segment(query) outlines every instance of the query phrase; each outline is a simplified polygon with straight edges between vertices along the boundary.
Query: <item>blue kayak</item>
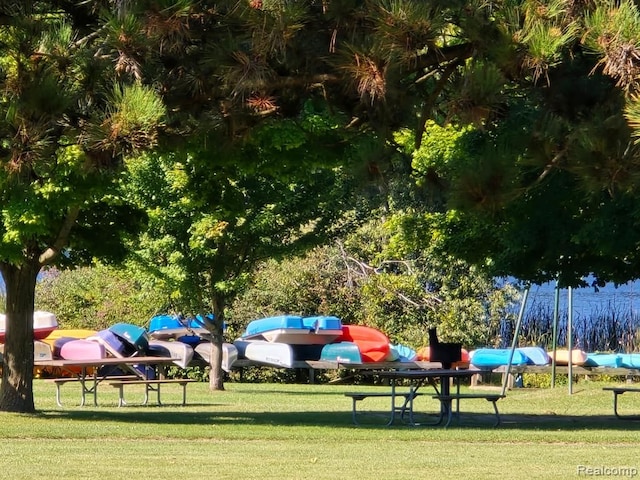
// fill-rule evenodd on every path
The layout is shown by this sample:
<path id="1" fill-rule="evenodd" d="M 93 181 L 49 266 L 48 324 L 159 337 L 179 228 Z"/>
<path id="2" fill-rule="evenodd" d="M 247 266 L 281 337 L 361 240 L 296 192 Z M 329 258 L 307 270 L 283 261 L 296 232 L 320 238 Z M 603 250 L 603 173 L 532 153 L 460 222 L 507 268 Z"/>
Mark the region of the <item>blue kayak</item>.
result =
<path id="1" fill-rule="evenodd" d="M 303 326 L 308 328 L 319 334 L 328 335 L 335 334 L 336 337 L 342 334 L 342 322 L 338 317 L 332 316 L 314 316 L 312 317 L 306 317 L 302 318 Z"/>
<path id="2" fill-rule="evenodd" d="M 351 363 L 358 364 L 362 363 L 362 359 L 359 347 L 355 342 L 348 342 L 341 342 L 328 344 L 323 346 L 320 358 L 321 361 L 330 361 L 344 363 Z"/>
<path id="3" fill-rule="evenodd" d="M 196 336 L 207 336 L 210 332 L 205 328 L 200 316 L 196 318 L 186 318 L 175 315 L 161 314 L 163 315 L 157 315 L 151 318 L 149 326 L 149 336 L 158 339 L 173 339 L 187 335 Z"/>
<path id="4" fill-rule="evenodd" d="M 397 344 L 390 344 L 390 355 L 388 359 L 390 361 L 410 362 L 417 360 L 417 352 L 411 348 L 405 345 Z"/>
<path id="5" fill-rule="evenodd" d="M 126 323 L 118 323 L 109 327 L 109 331 L 127 342 L 137 350 L 145 351 L 148 347 L 148 336 L 146 330 L 142 327 Z"/>
<path id="6" fill-rule="evenodd" d="M 469 353 L 471 357 L 470 362 L 474 367 L 492 369 L 508 365 L 511 353 L 511 349 L 500 349 L 482 348 Z M 528 357 L 516 349 L 513 353 L 513 357 L 511 363 L 513 365 L 526 365 L 528 362 Z"/>
<path id="7" fill-rule="evenodd" d="M 532 365 L 548 365 L 550 362 L 550 358 L 546 350 L 540 347 L 530 346 L 532 347 L 520 347 L 515 350 L 524 354 L 527 358 L 527 364 Z"/>
<path id="8" fill-rule="evenodd" d="M 262 339 L 272 342 L 294 345 L 322 345 L 330 343 L 342 334 L 342 323 L 337 317 L 303 317 L 292 315 L 282 315 L 280 316 L 268 317 L 251 321 L 247 326 L 242 338 L 247 340 Z"/>
<path id="9" fill-rule="evenodd" d="M 584 365 L 590 367 L 602 367 L 617 368 L 621 367 L 622 359 L 621 355 L 616 353 L 587 353 L 587 360 Z"/>
<path id="10" fill-rule="evenodd" d="M 629 353 L 627 354 L 620 354 L 621 359 L 620 366 L 624 368 L 640 368 L 640 353 Z"/>

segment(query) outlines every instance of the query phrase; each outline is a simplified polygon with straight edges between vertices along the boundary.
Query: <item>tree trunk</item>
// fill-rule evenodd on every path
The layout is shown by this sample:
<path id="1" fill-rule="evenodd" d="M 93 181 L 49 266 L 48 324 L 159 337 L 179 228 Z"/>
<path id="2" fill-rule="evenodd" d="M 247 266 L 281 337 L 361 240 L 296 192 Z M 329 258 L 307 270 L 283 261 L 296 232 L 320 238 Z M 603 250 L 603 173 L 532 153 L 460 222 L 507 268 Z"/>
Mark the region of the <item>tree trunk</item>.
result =
<path id="1" fill-rule="evenodd" d="M 210 363 L 210 380 L 209 385 L 211 391 L 219 391 L 224 390 L 224 374 L 222 368 L 222 346 L 224 339 L 223 327 L 224 321 L 225 299 L 220 295 L 216 295 L 213 300 L 213 310 L 214 320 L 211 326 L 210 331 L 212 335 Z"/>
<path id="2" fill-rule="evenodd" d="M 33 393 L 34 341 L 33 319 L 35 298 L 35 285 L 40 266 L 36 260 L 18 266 L 5 263 L 0 264 L 0 268 L 6 285 L 6 329 L 2 371 L 2 382 L 0 390 L 0 410 L 5 411 L 27 413 L 35 412 Z"/>

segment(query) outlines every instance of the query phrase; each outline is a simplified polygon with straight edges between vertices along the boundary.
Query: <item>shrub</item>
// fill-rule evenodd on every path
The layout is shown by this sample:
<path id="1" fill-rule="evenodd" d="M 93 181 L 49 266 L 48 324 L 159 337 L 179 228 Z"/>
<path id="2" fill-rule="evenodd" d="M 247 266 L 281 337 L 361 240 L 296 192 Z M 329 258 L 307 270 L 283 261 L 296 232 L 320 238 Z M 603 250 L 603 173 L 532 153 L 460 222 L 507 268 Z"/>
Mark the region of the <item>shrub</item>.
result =
<path id="1" fill-rule="evenodd" d="M 144 326 L 163 304 L 163 299 L 151 289 L 145 288 L 143 283 L 135 279 L 132 273 L 125 270 L 104 266 L 95 266 L 63 271 L 49 270 L 43 275 L 36 288 L 36 308 L 55 313 L 61 328 L 85 328 L 99 330 L 119 322 L 124 322 Z"/>

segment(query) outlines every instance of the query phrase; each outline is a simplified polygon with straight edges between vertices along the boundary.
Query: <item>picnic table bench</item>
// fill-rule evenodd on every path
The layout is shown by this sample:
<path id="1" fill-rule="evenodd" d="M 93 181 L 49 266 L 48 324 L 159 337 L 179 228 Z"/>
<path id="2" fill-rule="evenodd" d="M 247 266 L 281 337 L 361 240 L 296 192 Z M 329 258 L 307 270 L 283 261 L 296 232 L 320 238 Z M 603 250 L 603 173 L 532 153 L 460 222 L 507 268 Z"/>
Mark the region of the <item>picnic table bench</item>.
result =
<path id="1" fill-rule="evenodd" d="M 492 403 L 496 420 L 493 426 L 497 426 L 500 424 L 501 420 L 497 405 L 497 401 L 505 397 L 505 395 L 494 393 L 461 393 L 458 392 L 454 393 L 433 395 L 433 399 L 437 399 L 441 402 L 449 402 L 456 401 L 455 413 L 459 416 L 459 406 L 460 400 L 467 399 L 483 399 Z M 454 409 L 450 407 L 446 410 L 447 416 L 447 420 L 444 426 L 448 427 L 452 419 Z"/>
<path id="2" fill-rule="evenodd" d="M 408 410 L 411 416 L 412 410 L 412 400 L 417 396 L 422 395 L 422 393 L 411 391 L 404 392 L 384 391 L 378 391 L 374 392 L 371 391 L 367 392 L 345 392 L 344 395 L 352 399 L 352 417 L 354 425 L 359 425 L 358 416 L 357 403 L 369 397 L 387 397 L 391 398 L 390 418 L 386 424 L 388 426 L 394 423 L 396 413 L 400 411 L 400 417 L 403 421 Z M 399 406 L 396 402 L 396 398 L 404 399 L 403 403 Z"/>
<path id="3" fill-rule="evenodd" d="M 127 404 L 124 398 L 124 385 L 144 385 L 144 398 L 142 404 L 147 405 L 150 391 L 155 391 L 157 396 L 157 405 L 162 405 L 161 398 L 161 385 L 174 384 L 180 385 L 182 388 L 182 405 L 186 405 L 186 393 L 187 385 L 196 381 L 195 379 L 174 378 L 170 379 L 118 379 L 114 380 L 110 379 L 106 380 L 106 383 L 118 389 L 119 397 L 118 406 L 123 406 Z"/>
<path id="4" fill-rule="evenodd" d="M 61 386 L 68 383 L 84 383 L 85 379 L 77 377 L 60 377 L 56 378 L 48 378 L 43 380 L 48 383 L 54 383 L 56 388 L 56 402 L 58 406 L 62 407 Z M 97 377 L 94 386 L 83 388 L 81 402 L 81 406 L 84 405 L 86 393 L 92 393 L 97 396 L 97 384 L 107 379 L 133 380 L 139 377 L 135 376 L 124 375 L 119 377 Z"/>
<path id="5" fill-rule="evenodd" d="M 640 388 L 636 387 L 603 387 L 603 391 L 612 391 L 614 396 L 613 401 L 614 413 L 617 418 L 631 420 L 640 420 L 640 415 L 634 415 L 620 414 L 618 410 L 618 396 L 627 393 L 640 393 Z"/>

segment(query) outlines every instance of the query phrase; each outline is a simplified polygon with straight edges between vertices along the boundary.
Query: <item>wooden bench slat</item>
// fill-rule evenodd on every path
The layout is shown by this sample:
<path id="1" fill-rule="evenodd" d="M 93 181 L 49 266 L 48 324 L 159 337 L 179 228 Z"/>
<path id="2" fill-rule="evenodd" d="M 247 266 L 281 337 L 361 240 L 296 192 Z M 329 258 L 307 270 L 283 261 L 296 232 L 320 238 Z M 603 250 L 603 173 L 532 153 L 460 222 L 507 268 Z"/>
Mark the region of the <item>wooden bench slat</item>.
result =
<path id="1" fill-rule="evenodd" d="M 631 392 L 640 392 L 640 388 L 630 387 L 603 387 L 603 390 L 607 391 L 611 391 L 620 393 Z"/>
<path id="2" fill-rule="evenodd" d="M 151 379 L 147 380 L 139 379 L 135 379 L 131 380 L 108 380 L 105 382 L 119 390 L 119 402 L 118 406 L 122 406 L 126 404 L 124 397 L 124 385 L 145 385 L 145 394 L 143 402 L 143 406 L 148 403 L 148 399 L 149 391 L 156 391 L 157 397 L 157 404 L 162 406 L 160 394 L 160 386 L 164 384 L 177 384 L 181 386 L 183 390 L 183 394 L 182 405 L 186 405 L 186 388 L 189 383 L 191 383 L 198 381 L 194 379 Z"/>
<path id="3" fill-rule="evenodd" d="M 462 393 L 460 394 L 438 395 L 433 395 L 433 398 L 443 400 L 469 399 L 485 399 L 489 401 L 496 401 L 505 397 L 504 395 L 496 394 L 474 394 Z"/>
<path id="4" fill-rule="evenodd" d="M 347 392 L 343 394 L 346 395 L 345 396 L 359 400 L 363 400 L 368 397 L 391 397 L 393 396 L 391 392 Z M 408 398 L 411 396 L 416 397 L 424 394 L 419 392 L 414 393 L 406 392 L 395 393 L 395 397 L 401 397 Z"/>
<path id="5" fill-rule="evenodd" d="M 82 395 L 81 404 L 83 407 L 85 400 L 85 394 L 94 394 L 94 404 L 97 404 L 97 388 L 98 384 L 108 378 L 125 380 L 128 379 L 134 380 L 140 377 L 132 375 L 122 375 L 124 376 L 108 377 L 102 376 L 98 377 L 88 376 L 84 378 L 76 377 L 60 377 L 43 379 L 49 383 L 54 383 L 56 387 L 56 404 L 61 407 L 63 406 L 61 396 L 61 392 L 60 387 L 67 383 L 82 383 Z M 90 382 L 91 387 L 87 387 L 87 382 Z"/>
<path id="6" fill-rule="evenodd" d="M 106 383 L 113 386 L 114 385 L 124 384 L 133 385 L 143 385 L 166 384 L 174 383 L 179 384 L 183 384 L 196 382 L 198 380 L 192 379 L 152 379 L 148 380 L 136 379 L 127 380 L 126 378 L 122 380 L 106 380 Z"/>
<path id="7" fill-rule="evenodd" d="M 58 384 L 62 384 L 70 382 L 77 382 L 81 381 L 81 379 L 76 377 L 63 377 L 59 378 L 49 378 L 45 379 L 44 378 L 45 382 Z"/>
<path id="8" fill-rule="evenodd" d="M 93 376 L 87 376 L 86 378 L 82 379 L 78 377 L 68 377 L 46 378 L 43 380 L 46 382 L 60 384 L 71 382 L 77 382 L 93 380 L 94 378 Z M 122 376 L 99 376 L 95 378 L 98 382 L 109 380 L 109 381 L 128 380 L 134 380 L 140 378 L 134 375 L 126 375 Z"/>
<path id="9" fill-rule="evenodd" d="M 411 392 L 398 392 L 394 393 L 390 392 L 345 392 L 344 395 L 352 399 L 352 419 L 355 426 L 360 424 L 357 419 L 357 402 L 365 399 L 369 397 L 386 398 L 396 397 L 405 399 L 401 406 L 396 406 L 394 403 L 391 407 L 390 418 L 386 425 L 389 426 L 394 422 L 395 417 L 395 413 L 399 411 L 401 414 L 400 416 L 402 420 L 408 410 L 411 418 L 412 416 L 412 402 L 413 398 L 422 395 L 422 393 L 409 391 Z M 395 403 L 395 398 L 393 400 Z"/>

